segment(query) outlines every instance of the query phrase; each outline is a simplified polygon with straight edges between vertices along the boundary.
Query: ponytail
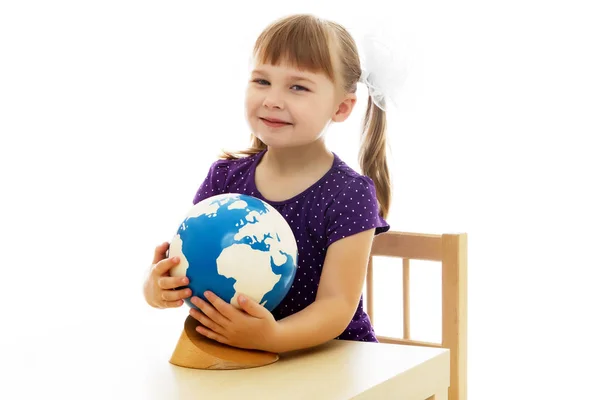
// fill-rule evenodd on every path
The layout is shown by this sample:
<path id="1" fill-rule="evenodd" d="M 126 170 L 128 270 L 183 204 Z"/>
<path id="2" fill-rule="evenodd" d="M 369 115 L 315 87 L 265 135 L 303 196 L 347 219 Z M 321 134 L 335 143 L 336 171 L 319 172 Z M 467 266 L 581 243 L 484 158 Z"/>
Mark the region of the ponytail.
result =
<path id="1" fill-rule="evenodd" d="M 391 202 L 391 183 L 389 170 L 387 162 L 386 148 L 386 128 L 387 128 L 385 111 L 374 104 L 370 95 L 368 101 L 367 108 L 363 122 L 359 155 L 359 161 L 362 173 L 372 179 L 374 183 L 381 217 L 386 218 L 388 214 Z"/>

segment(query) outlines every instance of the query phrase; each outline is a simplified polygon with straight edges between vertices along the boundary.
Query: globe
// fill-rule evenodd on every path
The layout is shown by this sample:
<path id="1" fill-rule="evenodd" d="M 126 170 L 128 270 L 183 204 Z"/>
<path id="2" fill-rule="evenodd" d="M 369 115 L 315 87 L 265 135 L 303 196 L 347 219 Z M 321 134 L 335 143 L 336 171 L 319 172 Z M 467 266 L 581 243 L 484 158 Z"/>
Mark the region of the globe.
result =
<path id="1" fill-rule="evenodd" d="M 237 298 L 241 293 L 252 299 L 271 311 L 280 303 L 289 291 L 296 273 L 298 255 L 296 241 L 292 230 L 281 214 L 269 204 L 255 197 L 243 194 L 227 193 L 206 198 L 193 206 L 183 220 L 170 244 L 168 256 L 179 256 L 181 262 L 170 271 L 170 276 L 187 276 L 192 294 L 206 300 L 203 293 L 208 289 L 225 301 L 239 308 Z M 189 307 L 196 308 L 187 297 L 185 301 Z"/>

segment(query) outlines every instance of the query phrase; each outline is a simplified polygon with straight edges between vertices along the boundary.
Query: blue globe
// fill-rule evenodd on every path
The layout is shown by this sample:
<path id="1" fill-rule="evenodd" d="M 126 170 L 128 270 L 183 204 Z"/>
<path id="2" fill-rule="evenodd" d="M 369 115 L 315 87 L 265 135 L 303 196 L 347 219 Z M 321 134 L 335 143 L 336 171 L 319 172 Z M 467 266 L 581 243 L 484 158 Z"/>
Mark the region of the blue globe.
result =
<path id="1" fill-rule="evenodd" d="M 281 214 L 267 203 L 255 197 L 241 194 L 228 193 L 213 196 L 195 204 L 189 211 L 170 244 L 168 256 L 180 256 L 180 263 L 171 269 L 170 276 L 187 276 L 189 280 L 189 287 L 194 295 L 206 300 L 203 293 L 209 289 L 222 299 L 239 308 L 237 298 L 240 293 L 253 299 L 271 311 L 281 302 L 288 292 L 296 275 L 298 254 L 296 241 L 292 230 Z M 188 298 L 185 303 L 191 307 L 196 308 Z"/>

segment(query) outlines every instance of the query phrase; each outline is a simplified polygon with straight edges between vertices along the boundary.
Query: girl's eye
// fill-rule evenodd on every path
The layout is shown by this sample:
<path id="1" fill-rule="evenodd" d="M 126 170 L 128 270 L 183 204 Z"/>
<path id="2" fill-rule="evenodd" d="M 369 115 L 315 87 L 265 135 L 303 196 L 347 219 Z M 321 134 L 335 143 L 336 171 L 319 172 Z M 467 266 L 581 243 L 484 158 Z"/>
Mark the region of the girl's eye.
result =
<path id="1" fill-rule="evenodd" d="M 294 91 L 309 91 L 307 88 L 300 85 L 294 85 L 291 87 Z M 266 80 L 262 79 L 254 79 L 253 82 L 258 84 L 262 86 L 263 85 L 267 85 L 271 84 Z M 294 88 L 299 88 L 297 89 L 293 89 Z"/>
<path id="2" fill-rule="evenodd" d="M 303 91 L 308 91 L 308 89 L 302 86 L 298 85 L 295 85 L 291 87 L 294 88 L 294 87 L 301 88 L 298 90 Z"/>

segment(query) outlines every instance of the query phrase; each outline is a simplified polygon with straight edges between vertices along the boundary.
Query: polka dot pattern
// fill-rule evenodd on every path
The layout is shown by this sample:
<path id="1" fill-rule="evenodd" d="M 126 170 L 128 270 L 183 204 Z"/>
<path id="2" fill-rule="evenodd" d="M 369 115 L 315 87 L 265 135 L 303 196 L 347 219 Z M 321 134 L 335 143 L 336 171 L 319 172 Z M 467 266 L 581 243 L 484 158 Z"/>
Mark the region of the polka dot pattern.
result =
<path id="1" fill-rule="evenodd" d="M 273 314 L 278 320 L 304 309 L 315 300 L 328 247 L 336 241 L 374 227 L 376 234 L 387 231 L 390 227 L 384 219 L 379 216 L 375 188 L 371 179 L 353 170 L 335 154 L 332 168 L 320 179 L 301 193 L 285 201 L 270 201 L 264 198 L 255 186 L 254 175 L 256 166 L 266 151 L 256 155 L 236 160 L 219 160 L 212 164 L 207 176 L 194 197 L 194 204 L 208 197 L 222 193 L 241 193 L 254 196 L 268 203 L 280 212 L 292 228 L 297 242 L 298 250 L 298 269 L 290 291 L 278 307 L 273 310 Z M 337 338 L 346 340 L 377 341 L 368 316 L 363 308 L 362 297 L 348 328 Z"/>

